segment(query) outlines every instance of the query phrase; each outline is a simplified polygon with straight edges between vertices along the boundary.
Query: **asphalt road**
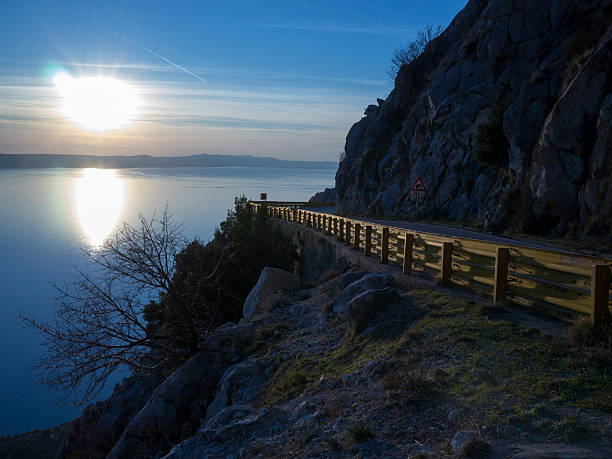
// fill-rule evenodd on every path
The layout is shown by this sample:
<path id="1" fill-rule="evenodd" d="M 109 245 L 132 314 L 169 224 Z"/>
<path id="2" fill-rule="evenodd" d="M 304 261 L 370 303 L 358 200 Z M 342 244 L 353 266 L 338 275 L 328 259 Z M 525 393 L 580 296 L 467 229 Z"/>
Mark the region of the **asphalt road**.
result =
<path id="1" fill-rule="evenodd" d="M 550 250 L 572 254 L 589 255 L 595 256 L 595 254 L 586 253 L 586 251 L 578 251 L 565 247 L 513 238 L 448 226 L 409 221 L 371 219 L 358 217 L 359 220 L 409 230 L 418 233 L 430 233 L 444 236 L 452 238 L 466 238 L 496 243 L 503 245 L 511 245 Z M 308 210 L 333 214 L 333 209 L 329 208 L 309 208 Z M 609 255 L 602 255 L 607 257 Z"/>

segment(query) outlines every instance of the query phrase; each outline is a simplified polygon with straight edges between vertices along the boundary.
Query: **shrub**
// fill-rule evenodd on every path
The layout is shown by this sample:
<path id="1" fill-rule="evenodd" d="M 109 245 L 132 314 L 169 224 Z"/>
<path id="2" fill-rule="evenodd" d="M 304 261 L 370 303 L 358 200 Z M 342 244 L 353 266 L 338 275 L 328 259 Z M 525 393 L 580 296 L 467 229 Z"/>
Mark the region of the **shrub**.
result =
<path id="1" fill-rule="evenodd" d="M 478 130 L 475 138 L 476 142 L 476 148 L 474 155 L 477 161 L 490 167 L 498 168 L 507 166 L 509 159 L 509 143 L 503 130 L 503 116 L 507 106 L 500 100 L 496 100 L 492 105 L 488 118 L 486 122 L 478 126 Z"/>
<path id="2" fill-rule="evenodd" d="M 459 457 L 464 458 L 481 458 L 485 457 L 490 453 L 491 449 L 490 445 L 485 441 L 481 439 L 474 438 L 465 443 L 462 447 L 460 452 Z"/>
<path id="3" fill-rule="evenodd" d="M 362 424 L 352 424 L 348 430 L 350 437 L 351 441 L 353 444 L 357 443 L 361 443 L 369 440 L 377 436 L 366 426 Z"/>
<path id="4" fill-rule="evenodd" d="M 395 50 L 391 59 L 391 65 L 387 73 L 389 79 L 391 83 L 394 83 L 397 74 L 402 66 L 410 63 L 417 59 L 423 52 L 429 43 L 436 38 L 441 35 L 443 30 L 441 26 L 427 25 L 424 30 L 417 32 L 415 38 L 408 42 L 405 47 Z"/>

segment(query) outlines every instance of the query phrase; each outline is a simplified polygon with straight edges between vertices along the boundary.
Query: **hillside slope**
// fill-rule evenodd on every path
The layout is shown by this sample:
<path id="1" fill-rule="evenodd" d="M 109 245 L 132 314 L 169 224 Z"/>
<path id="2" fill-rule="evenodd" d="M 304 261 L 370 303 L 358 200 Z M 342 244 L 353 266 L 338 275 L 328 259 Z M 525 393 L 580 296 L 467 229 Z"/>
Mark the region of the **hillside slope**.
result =
<path id="1" fill-rule="evenodd" d="M 612 363 L 610 352 L 550 336 L 512 321 L 499 309 L 455 298 L 439 289 L 414 281 L 397 290 L 392 288 L 369 290 L 375 277 L 393 286 L 390 274 L 366 275 L 362 272 L 348 272 L 312 288 L 300 290 L 278 301 L 275 309 L 238 324 L 227 324 L 202 343 L 201 350 L 139 403 L 138 414 L 133 411 L 133 384 L 118 388 L 109 401 L 90 407 L 75 424 L 62 449 L 61 457 L 157 458 L 250 457 L 443 457 L 462 450 L 465 457 L 603 457 L 612 453 L 612 397 L 606 377 Z M 452 440 L 473 437 L 480 438 L 462 446 Z"/>
<path id="2" fill-rule="evenodd" d="M 612 214 L 612 48 L 612 0 L 470 0 L 439 38 L 435 39 L 418 59 L 400 69 L 393 89 L 385 101 L 367 108 L 364 117 L 351 128 L 346 140 L 345 153 L 336 176 L 339 210 L 347 214 L 374 214 L 400 217 L 413 215 L 415 203 L 411 200 L 410 185 L 421 175 L 430 191 L 419 213 L 426 217 L 462 221 L 482 221 L 488 211 L 494 227 L 551 235 L 593 237 L 611 246 L 610 225 Z"/>

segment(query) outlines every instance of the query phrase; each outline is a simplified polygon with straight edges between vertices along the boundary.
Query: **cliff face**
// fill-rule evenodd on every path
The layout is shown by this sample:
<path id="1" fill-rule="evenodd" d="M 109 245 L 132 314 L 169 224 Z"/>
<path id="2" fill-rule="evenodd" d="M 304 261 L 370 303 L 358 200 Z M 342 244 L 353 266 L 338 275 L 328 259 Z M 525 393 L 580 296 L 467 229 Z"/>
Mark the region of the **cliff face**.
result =
<path id="1" fill-rule="evenodd" d="M 429 194 L 419 210 L 419 215 L 452 220 L 480 220 L 487 211 L 494 225 L 503 226 L 513 225 L 519 230 L 561 235 L 608 235 L 612 214 L 612 31 L 612 0 L 470 0 L 440 37 L 431 42 L 419 59 L 399 69 L 394 88 L 386 99 L 366 108 L 365 117 L 351 127 L 346 139 L 345 154 L 336 176 L 339 211 L 349 214 L 382 214 L 399 217 L 412 215 L 415 203 L 411 199 L 410 186 L 418 176 L 423 176 Z"/>

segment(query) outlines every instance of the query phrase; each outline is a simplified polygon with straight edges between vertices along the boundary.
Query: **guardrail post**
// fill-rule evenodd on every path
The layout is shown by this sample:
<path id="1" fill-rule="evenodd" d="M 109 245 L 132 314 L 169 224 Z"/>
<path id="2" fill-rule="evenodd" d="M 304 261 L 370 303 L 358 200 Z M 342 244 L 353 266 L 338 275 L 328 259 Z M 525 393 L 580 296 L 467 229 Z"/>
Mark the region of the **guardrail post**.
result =
<path id="1" fill-rule="evenodd" d="M 340 241 L 344 240 L 344 220 L 345 219 L 341 218 L 339 220 L 338 226 L 339 224 L 339 229 L 337 239 Z"/>
<path id="2" fill-rule="evenodd" d="M 368 224 L 365 228 L 365 237 L 364 252 L 364 256 L 370 256 L 371 254 L 371 248 L 372 230 L 372 226 Z"/>
<path id="3" fill-rule="evenodd" d="M 381 251 L 380 258 L 380 262 L 383 264 L 388 263 L 389 243 L 389 228 L 387 227 L 383 227 L 382 230 Z"/>
<path id="4" fill-rule="evenodd" d="M 355 234 L 353 237 L 353 249 L 355 250 L 359 250 L 359 246 L 361 243 L 361 224 L 359 223 L 355 223 Z"/>
<path id="5" fill-rule="evenodd" d="M 452 278 L 452 264 L 453 242 L 443 242 L 442 251 L 441 279 L 445 283 L 450 283 Z"/>
<path id="6" fill-rule="evenodd" d="M 351 225 L 350 221 L 346 221 L 345 224 L 345 244 L 348 246 L 350 246 L 351 242 Z"/>
<path id="7" fill-rule="evenodd" d="M 509 250 L 508 248 L 497 247 L 496 252 L 493 298 L 493 303 L 499 303 L 505 300 L 506 296 L 506 289 L 508 278 Z"/>
<path id="8" fill-rule="evenodd" d="M 609 315 L 608 302 L 610 283 L 610 267 L 606 264 L 595 264 L 592 269 L 591 292 L 591 303 L 592 307 L 591 314 L 591 320 L 594 327 L 600 327 L 609 321 Z"/>
<path id="9" fill-rule="evenodd" d="M 317 214 L 317 219 L 316 217 L 317 223 L 317 230 L 321 230 L 321 224 L 322 216 L 319 214 Z"/>
<path id="10" fill-rule="evenodd" d="M 405 235 L 404 252 L 404 256 L 402 270 L 403 274 L 407 274 L 411 273 L 413 260 L 414 235 L 406 233 Z"/>
<path id="11" fill-rule="evenodd" d="M 359 250 L 360 247 L 361 227 L 360 223 L 356 223 L 354 227 L 354 240 L 353 249 L 358 250 Z"/>
<path id="12" fill-rule="evenodd" d="M 338 232 L 338 218 L 334 217 L 333 220 L 333 232 L 332 234 L 334 237 L 337 236 Z"/>

